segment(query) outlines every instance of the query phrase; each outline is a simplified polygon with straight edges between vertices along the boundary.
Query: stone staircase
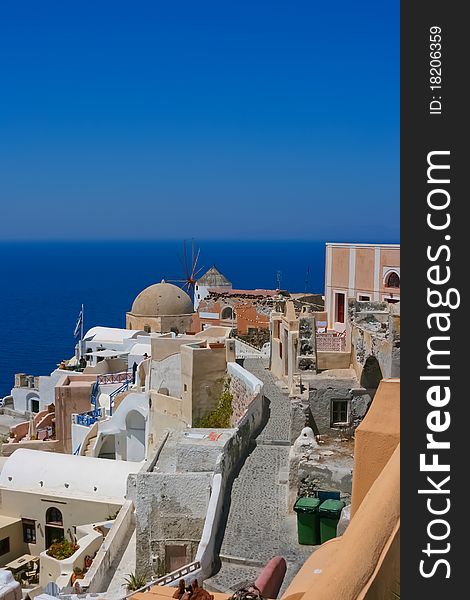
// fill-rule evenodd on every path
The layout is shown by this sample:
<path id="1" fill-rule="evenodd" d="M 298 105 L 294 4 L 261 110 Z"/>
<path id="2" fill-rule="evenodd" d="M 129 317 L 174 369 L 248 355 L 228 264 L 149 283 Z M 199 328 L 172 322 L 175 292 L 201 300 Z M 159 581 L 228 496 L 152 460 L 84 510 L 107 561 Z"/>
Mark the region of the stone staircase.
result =
<path id="1" fill-rule="evenodd" d="M 97 436 L 93 436 L 93 437 L 88 438 L 87 443 L 84 454 L 84 456 L 94 457 L 93 451 L 93 448 L 96 441 L 97 440 Z"/>

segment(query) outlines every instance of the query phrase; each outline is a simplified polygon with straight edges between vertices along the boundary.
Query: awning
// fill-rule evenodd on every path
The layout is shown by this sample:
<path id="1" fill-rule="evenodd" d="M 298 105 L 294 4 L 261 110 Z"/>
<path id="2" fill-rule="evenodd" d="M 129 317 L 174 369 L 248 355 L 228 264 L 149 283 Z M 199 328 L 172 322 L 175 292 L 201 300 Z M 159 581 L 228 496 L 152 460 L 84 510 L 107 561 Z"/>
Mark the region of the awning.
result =
<path id="1" fill-rule="evenodd" d="M 98 350 L 93 352 L 89 352 L 85 354 L 88 356 L 92 356 L 106 358 L 121 356 L 129 354 L 129 351 L 118 351 L 105 349 L 103 350 Z"/>

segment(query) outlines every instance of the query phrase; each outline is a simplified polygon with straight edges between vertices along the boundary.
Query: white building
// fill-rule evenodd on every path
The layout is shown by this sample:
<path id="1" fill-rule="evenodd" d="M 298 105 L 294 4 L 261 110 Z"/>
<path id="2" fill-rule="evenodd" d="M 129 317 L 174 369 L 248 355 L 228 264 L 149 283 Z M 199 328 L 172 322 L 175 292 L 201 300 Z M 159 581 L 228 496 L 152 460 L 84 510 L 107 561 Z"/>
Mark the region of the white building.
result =
<path id="1" fill-rule="evenodd" d="M 129 368 L 131 368 L 134 362 L 140 362 L 143 358 L 145 353 L 150 356 L 150 334 L 142 330 L 134 330 L 96 326 L 87 331 L 83 339 L 83 351 L 87 360 L 87 364 L 92 367 L 96 366 L 101 360 L 112 358 L 122 358 L 126 360 Z"/>
<path id="2" fill-rule="evenodd" d="M 137 462 L 113 461 L 26 449 L 18 449 L 4 461 L 0 476 L 0 548 L 9 550 L 0 555 L 0 565 L 4 565 L 24 554 L 38 555 L 49 547 L 53 540 L 75 539 L 77 527 L 95 522 L 105 521 L 117 512 L 126 499 L 127 479 L 129 474 L 137 472 L 142 466 Z"/>
<path id="3" fill-rule="evenodd" d="M 200 278 L 196 281 L 194 293 L 194 308 L 196 312 L 200 302 L 209 295 L 209 289 L 214 287 L 221 288 L 232 289 L 232 284 L 214 265 Z"/>

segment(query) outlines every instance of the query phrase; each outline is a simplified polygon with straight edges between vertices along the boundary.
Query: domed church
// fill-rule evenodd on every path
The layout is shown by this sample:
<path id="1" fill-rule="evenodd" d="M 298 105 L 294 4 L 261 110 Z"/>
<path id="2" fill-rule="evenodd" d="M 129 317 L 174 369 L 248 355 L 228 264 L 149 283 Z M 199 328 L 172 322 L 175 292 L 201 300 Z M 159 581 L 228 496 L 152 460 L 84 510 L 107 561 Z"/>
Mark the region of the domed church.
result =
<path id="1" fill-rule="evenodd" d="M 190 296 L 183 290 L 177 286 L 163 281 L 147 287 L 135 298 L 130 311 L 126 313 L 126 329 L 143 330 L 147 332 L 164 333 L 172 332 L 183 333 L 190 330 L 193 311 L 193 306 Z"/>

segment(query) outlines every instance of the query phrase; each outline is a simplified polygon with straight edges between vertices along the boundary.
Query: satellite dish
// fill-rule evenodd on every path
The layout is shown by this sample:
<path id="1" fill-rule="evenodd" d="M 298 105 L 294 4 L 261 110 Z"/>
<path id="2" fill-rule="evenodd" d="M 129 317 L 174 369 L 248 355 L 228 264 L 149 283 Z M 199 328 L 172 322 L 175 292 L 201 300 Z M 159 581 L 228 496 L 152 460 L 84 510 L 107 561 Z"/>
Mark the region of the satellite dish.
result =
<path id="1" fill-rule="evenodd" d="M 98 399 L 98 400 L 100 407 L 105 409 L 106 410 L 110 410 L 110 406 L 111 400 L 110 395 L 105 393 L 101 393 Z"/>

